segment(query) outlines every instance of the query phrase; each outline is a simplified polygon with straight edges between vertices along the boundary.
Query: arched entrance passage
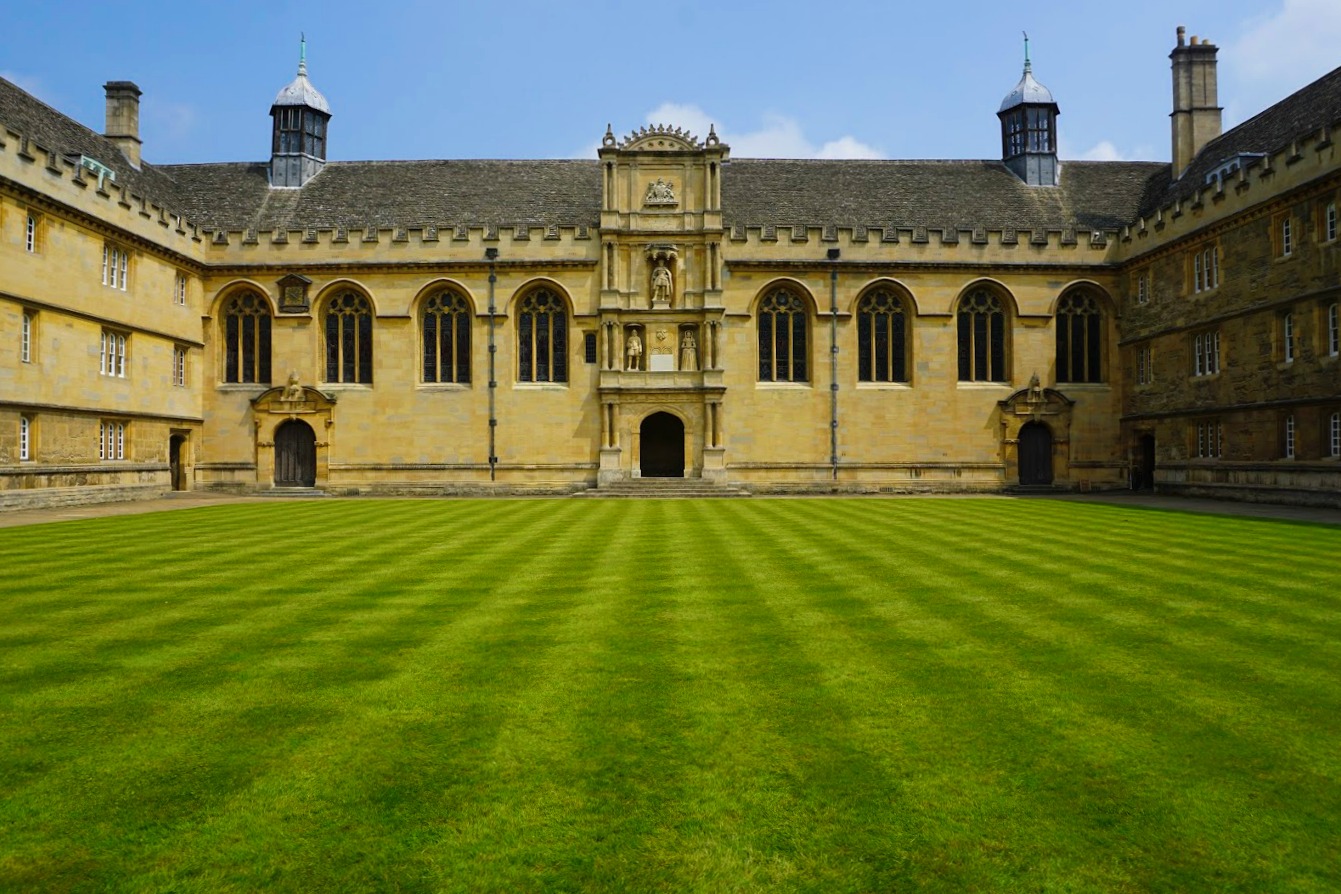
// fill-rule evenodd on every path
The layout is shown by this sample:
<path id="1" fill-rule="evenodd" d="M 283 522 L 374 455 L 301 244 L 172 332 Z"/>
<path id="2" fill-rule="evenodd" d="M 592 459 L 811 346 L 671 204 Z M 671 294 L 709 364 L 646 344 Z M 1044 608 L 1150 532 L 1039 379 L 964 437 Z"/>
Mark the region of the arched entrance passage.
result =
<path id="1" fill-rule="evenodd" d="M 1139 466 L 1134 484 L 1137 490 L 1153 490 L 1156 459 L 1156 442 L 1154 434 L 1145 434 L 1140 439 L 1139 447 L 1140 453 Z"/>
<path id="2" fill-rule="evenodd" d="M 314 487 L 316 478 L 316 448 L 314 432 L 310 426 L 300 420 L 290 420 L 283 423 L 276 429 L 274 441 L 275 461 L 275 474 L 274 483 L 276 487 Z"/>
<path id="3" fill-rule="evenodd" d="M 645 417 L 640 426 L 641 461 L 640 465 L 642 477 L 659 477 L 664 478 L 685 477 L 685 429 L 682 421 L 670 413 L 658 412 Z"/>
<path id="4" fill-rule="evenodd" d="M 171 487 L 173 491 L 181 491 L 186 490 L 186 482 L 184 452 L 184 446 L 187 438 L 183 435 L 175 434 L 170 437 L 169 456 Z"/>
<path id="5" fill-rule="evenodd" d="M 1041 423 L 1031 422 L 1024 425 L 1020 430 L 1018 442 L 1019 467 L 1020 485 L 1050 485 L 1053 481 L 1052 454 L 1052 434 L 1049 428 Z"/>

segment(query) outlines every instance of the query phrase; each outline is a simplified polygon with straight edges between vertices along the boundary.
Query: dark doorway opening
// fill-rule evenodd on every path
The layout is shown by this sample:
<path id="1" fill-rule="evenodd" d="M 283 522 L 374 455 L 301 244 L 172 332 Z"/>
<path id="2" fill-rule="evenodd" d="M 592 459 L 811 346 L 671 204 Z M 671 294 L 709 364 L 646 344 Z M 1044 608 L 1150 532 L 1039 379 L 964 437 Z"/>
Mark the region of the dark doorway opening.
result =
<path id="1" fill-rule="evenodd" d="M 1154 434 L 1145 434 L 1140 438 L 1139 447 L 1139 461 L 1134 483 L 1134 487 L 1138 490 L 1154 490 L 1154 478 L 1156 459 L 1156 442 Z"/>
<path id="2" fill-rule="evenodd" d="M 312 428 L 302 421 L 290 420 L 279 426 L 275 434 L 275 487 L 311 487 L 315 486 L 316 458 L 315 437 Z"/>
<path id="3" fill-rule="evenodd" d="M 1018 445 L 1019 451 L 1019 472 L 1021 485 L 1050 485 L 1053 481 L 1052 454 L 1052 436 L 1049 428 L 1042 423 L 1030 422 L 1023 426 L 1020 432 Z"/>
<path id="4" fill-rule="evenodd" d="M 171 488 L 175 491 L 186 491 L 186 482 L 185 463 L 183 455 L 186 439 L 184 435 L 175 434 L 170 437 L 169 453 Z"/>
<path id="5" fill-rule="evenodd" d="M 657 412 L 644 419 L 640 427 L 641 460 L 640 465 L 642 477 L 676 478 L 685 476 L 685 430 L 681 420 L 669 413 Z"/>

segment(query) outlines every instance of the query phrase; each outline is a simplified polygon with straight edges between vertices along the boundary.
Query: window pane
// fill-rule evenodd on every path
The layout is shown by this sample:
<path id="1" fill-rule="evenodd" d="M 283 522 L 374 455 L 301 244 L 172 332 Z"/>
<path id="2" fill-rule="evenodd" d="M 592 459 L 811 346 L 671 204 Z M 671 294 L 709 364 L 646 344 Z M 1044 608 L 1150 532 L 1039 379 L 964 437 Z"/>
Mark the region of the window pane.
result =
<path id="1" fill-rule="evenodd" d="M 519 320 L 519 380 L 526 382 L 533 381 L 532 357 L 533 343 L 533 315 L 529 313 L 521 313 Z"/>
<path id="2" fill-rule="evenodd" d="M 870 311 L 860 312 L 858 318 L 858 375 L 860 381 L 874 381 L 872 351 L 873 327 L 872 323 L 874 316 Z"/>
<path id="3" fill-rule="evenodd" d="M 961 312 L 958 316 L 958 355 L 959 381 L 972 381 L 971 361 L 972 339 L 972 315 Z"/>
<path id="4" fill-rule="evenodd" d="M 759 381 L 774 381 L 773 358 L 774 335 L 773 330 L 773 315 L 769 313 L 759 315 Z"/>
<path id="5" fill-rule="evenodd" d="M 468 314 L 464 310 L 454 315 L 454 323 L 456 338 L 454 357 L 456 365 L 456 382 L 461 383 L 467 383 L 471 382 L 470 369 L 470 323 Z"/>
<path id="6" fill-rule="evenodd" d="M 340 381 L 340 364 L 339 359 L 340 317 L 334 313 L 328 313 L 326 320 L 326 333 L 327 365 L 326 380 L 333 382 Z"/>
<path id="7" fill-rule="evenodd" d="M 990 377 L 992 381 L 1004 381 L 1006 377 L 1004 370 L 1004 316 L 1001 312 L 991 313 L 991 366 Z"/>
<path id="8" fill-rule="evenodd" d="M 434 313 L 425 313 L 423 327 L 423 382 L 438 382 L 437 351 L 437 326 L 438 316 Z"/>
<path id="9" fill-rule="evenodd" d="M 264 383 L 272 382 L 271 371 L 271 319 L 268 313 L 256 317 L 258 329 L 257 367 L 258 367 L 257 381 Z"/>
<path id="10" fill-rule="evenodd" d="M 552 381 L 559 382 L 567 382 L 567 316 L 557 307 L 555 312 L 551 314 L 553 334 Z"/>
<path id="11" fill-rule="evenodd" d="M 239 328 L 240 318 L 235 314 L 228 314 L 225 319 L 225 336 L 226 346 L 225 369 L 225 382 L 239 382 Z"/>
<path id="12" fill-rule="evenodd" d="M 793 374 L 791 380 L 798 382 L 808 381 L 807 321 L 805 312 L 797 311 L 792 314 L 792 334 L 791 345 Z"/>
<path id="13" fill-rule="evenodd" d="M 358 326 L 358 337 L 357 335 L 359 366 L 357 382 L 371 384 L 373 380 L 373 354 L 372 317 L 370 313 L 361 313 L 356 317 Z"/>

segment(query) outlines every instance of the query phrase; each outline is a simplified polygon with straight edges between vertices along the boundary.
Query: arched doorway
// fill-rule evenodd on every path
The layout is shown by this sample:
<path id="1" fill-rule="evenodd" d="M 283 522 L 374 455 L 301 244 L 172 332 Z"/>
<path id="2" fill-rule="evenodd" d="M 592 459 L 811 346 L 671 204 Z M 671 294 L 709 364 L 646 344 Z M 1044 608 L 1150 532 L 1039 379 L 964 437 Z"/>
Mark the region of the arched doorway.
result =
<path id="1" fill-rule="evenodd" d="M 685 477 L 685 430 L 681 420 L 670 413 L 658 412 L 645 417 L 640 426 L 640 465 L 642 477 L 659 477 L 664 478 Z"/>
<path id="2" fill-rule="evenodd" d="M 1145 434 L 1140 438 L 1139 447 L 1140 458 L 1134 485 L 1137 490 L 1153 490 L 1156 458 L 1156 442 L 1154 434 Z"/>
<path id="3" fill-rule="evenodd" d="M 186 480 L 184 455 L 185 435 L 174 434 L 170 437 L 169 454 L 171 489 L 175 491 L 181 491 L 186 490 Z"/>
<path id="4" fill-rule="evenodd" d="M 276 429 L 274 441 L 275 461 L 275 474 L 274 483 L 276 487 L 314 487 L 316 477 L 316 455 L 315 436 L 310 426 L 300 420 L 288 420 Z"/>
<path id="5" fill-rule="evenodd" d="M 1019 470 L 1020 485 L 1050 485 L 1053 481 L 1052 454 L 1052 434 L 1049 428 L 1041 423 L 1031 422 L 1024 425 L 1020 430 L 1018 442 Z"/>

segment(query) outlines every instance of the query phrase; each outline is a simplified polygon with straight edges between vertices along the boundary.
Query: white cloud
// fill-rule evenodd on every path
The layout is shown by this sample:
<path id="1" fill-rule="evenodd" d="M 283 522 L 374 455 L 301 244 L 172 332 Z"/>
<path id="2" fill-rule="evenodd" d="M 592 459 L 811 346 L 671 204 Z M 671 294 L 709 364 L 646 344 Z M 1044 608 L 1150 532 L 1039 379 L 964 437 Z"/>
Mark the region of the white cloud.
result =
<path id="1" fill-rule="evenodd" d="M 1235 83 L 1226 106 L 1226 126 L 1253 114 L 1333 69 L 1339 61 L 1337 47 L 1341 45 L 1341 4 L 1334 0 L 1281 0 L 1274 10 L 1246 22 L 1242 33 L 1228 44 L 1223 59 Z M 1227 98 L 1222 88 L 1222 101 Z"/>
<path id="2" fill-rule="evenodd" d="M 1103 140 L 1079 155 L 1079 160 L 1114 161 L 1124 160 L 1122 154 L 1111 141 Z"/>
<path id="3" fill-rule="evenodd" d="M 733 157 L 812 158 L 883 158 L 882 151 L 846 134 L 817 144 L 808 138 L 797 119 L 778 114 L 766 114 L 759 128 L 749 131 L 733 131 L 729 125 L 715 119 L 696 105 L 666 102 L 651 111 L 646 116 L 647 123 L 682 127 L 702 140 L 716 121 L 716 131 L 721 140 L 731 146 Z"/>

